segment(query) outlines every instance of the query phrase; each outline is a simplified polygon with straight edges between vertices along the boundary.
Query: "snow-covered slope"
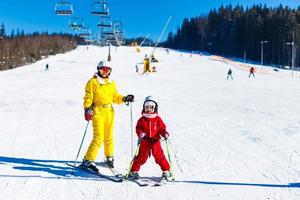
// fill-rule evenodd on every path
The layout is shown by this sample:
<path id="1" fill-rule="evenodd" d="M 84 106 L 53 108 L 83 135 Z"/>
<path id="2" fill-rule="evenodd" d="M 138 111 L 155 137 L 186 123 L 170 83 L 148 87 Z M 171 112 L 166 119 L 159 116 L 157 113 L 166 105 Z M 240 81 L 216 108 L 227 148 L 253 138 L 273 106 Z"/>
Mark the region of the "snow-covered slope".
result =
<path id="1" fill-rule="evenodd" d="M 49 199 L 53 200 L 64 199 L 106 199 L 120 200 L 127 199 L 200 199 L 211 200 L 220 199 L 225 200 L 290 199 L 295 200 L 300 199 L 300 116 L 300 79 L 285 77 L 268 69 L 257 69 L 256 78 L 248 78 L 248 69 L 235 63 L 231 65 L 206 56 L 183 54 L 171 50 L 169 55 L 163 49 L 156 49 L 155 56 L 159 61 L 156 73 L 140 75 L 135 72 L 135 65 L 143 59 L 144 55 L 151 52 L 151 48 L 142 48 L 142 52 L 138 53 L 131 47 L 112 48 L 113 69 L 111 77 L 116 81 L 120 94 L 135 94 L 136 100 L 133 104 L 133 128 L 140 115 L 143 101 L 146 96 L 153 95 L 159 102 L 159 114 L 165 122 L 170 133 L 171 155 L 176 182 L 162 187 L 146 187 L 142 188 L 131 182 L 115 183 L 99 178 L 93 178 L 83 173 L 76 173 L 71 177 L 72 170 L 64 163 L 74 161 L 83 135 L 86 124 L 84 120 L 82 107 L 85 84 L 95 71 L 97 63 L 102 59 L 106 59 L 108 48 L 91 47 L 80 47 L 69 53 L 48 58 L 31 65 L 0 73 L 0 199 Z M 130 106 L 122 105 L 115 105 L 115 153 L 116 167 L 121 173 L 126 173 L 131 159 L 131 139 Z M 157 177 L 162 173 L 152 158 L 140 169 L 140 176 Z M 91 139 L 92 131 L 90 125 L 80 156 L 81 160 Z M 230 66 L 233 70 L 234 81 L 226 80 L 226 73 Z M 103 161 L 102 147 L 97 160 Z M 50 65 L 49 71 L 44 71 L 46 62 Z M 134 133 L 134 147 L 137 138 Z"/>

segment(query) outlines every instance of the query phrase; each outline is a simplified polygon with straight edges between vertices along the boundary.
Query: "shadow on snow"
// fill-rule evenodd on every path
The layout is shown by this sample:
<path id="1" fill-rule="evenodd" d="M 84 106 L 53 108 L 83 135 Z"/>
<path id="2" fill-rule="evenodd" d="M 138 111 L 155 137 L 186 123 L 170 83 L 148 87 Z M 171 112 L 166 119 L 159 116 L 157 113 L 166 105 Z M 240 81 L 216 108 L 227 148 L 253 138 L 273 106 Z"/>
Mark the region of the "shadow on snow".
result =
<path id="1" fill-rule="evenodd" d="M 99 178 L 87 173 L 76 171 L 71 167 L 67 166 L 66 163 L 71 163 L 74 161 L 58 160 L 45 160 L 35 159 L 17 158 L 0 156 L 0 165 L 9 165 L 18 170 L 22 170 L 36 172 L 46 172 L 60 177 L 47 177 L 39 175 L 8 175 L 0 174 L 0 177 L 4 177 L 35 178 L 42 178 L 57 179 L 62 178 L 86 180 L 90 180 L 94 177 L 93 181 L 94 180 L 101 181 Z M 185 180 L 177 180 L 176 183 L 198 184 L 213 185 L 241 186 L 263 187 L 284 188 L 300 188 L 300 183 L 278 184 L 271 184 L 249 183 L 223 182 L 201 181 Z"/>
<path id="2" fill-rule="evenodd" d="M 226 182 L 219 182 L 201 181 L 188 181 L 182 180 L 184 181 L 174 181 L 176 182 L 185 183 L 194 184 L 198 184 L 215 185 L 220 185 L 237 186 L 246 186 L 261 187 L 265 187 L 282 188 L 300 188 L 300 183 L 296 183 L 282 184 L 269 184 L 251 183 L 244 183 Z"/>
<path id="3" fill-rule="evenodd" d="M 17 178 L 15 177 L 24 178 L 39 178 L 58 179 L 63 178 L 72 179 L 76 179 L 85 180 L 84 177 L 87 180 L 103 180 L 90 174 L 76 170 L 75 169 L 71 167 L 66 165 L 67 162 L 71 163 L 74 161 L 58 160 L 48 160 L 32 159 L 20 158 L 8 157 L 0 156 L 0 166 L 3 165 L 7 165 L 12 166 L 13 169 L 28 171 L 37 172 L 46 172 L 57 176 L 59 177 L 50 177 L 52 176 L 47 177 L 42 175 L 15 175 L 1 174 L 0 172 L 0 177 L 6 177 Z"/>

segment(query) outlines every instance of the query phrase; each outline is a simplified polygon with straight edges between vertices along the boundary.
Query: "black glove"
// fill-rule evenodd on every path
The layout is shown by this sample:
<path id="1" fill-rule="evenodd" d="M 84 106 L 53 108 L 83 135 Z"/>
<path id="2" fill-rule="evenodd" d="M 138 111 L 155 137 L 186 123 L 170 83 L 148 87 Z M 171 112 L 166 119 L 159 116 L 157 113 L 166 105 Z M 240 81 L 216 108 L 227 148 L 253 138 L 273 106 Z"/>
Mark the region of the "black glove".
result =
<path id="1" fill-rule="evenodd" d="M 126 102 L 134 102 L 134 95 L 130 94 L 128 95 L 124 97 L 123 96 L 123 101 Z"/>
<path id="2" fill-rule="evenodd" d="M 169 136 L 169 133 L 166 131 L 162 133 L 160 133 L 161 137 L 163 137 L 163 140 L 167 140 Z"/>

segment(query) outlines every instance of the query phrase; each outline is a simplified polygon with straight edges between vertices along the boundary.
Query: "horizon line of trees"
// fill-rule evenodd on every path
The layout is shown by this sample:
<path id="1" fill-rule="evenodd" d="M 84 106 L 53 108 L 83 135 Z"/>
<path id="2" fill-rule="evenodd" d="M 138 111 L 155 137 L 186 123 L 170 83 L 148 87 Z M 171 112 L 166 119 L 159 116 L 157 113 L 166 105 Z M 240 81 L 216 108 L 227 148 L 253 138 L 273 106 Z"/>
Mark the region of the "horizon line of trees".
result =
<path id="1" fill-rule="evenodd" d="M 46 32 L 38 33 L 40 32 L 35 32 L 28 34 L 26 34 L 18 29 L 17 30 L 16 35 L 13 29 L 12 32 L 9 36 L 5 34 L 5 28 L 3 24 L 0 27 L 0 70 L 4 70 L 11 69 L 24 65 L 28 64 L 33 63 L 43 58 L 60 53 L 64 53 L 71 50 L 76 48 L 78 44 L 84 43 L 83 39 L 79 37 L 70 34 L 62 33 L 55 33 L 49 34 Z"/>
<path id="2" fill-rule="evenodd" d="M 269 8 L 265 5 L 258 4 L 251 7 L 244 8 L 243 6 L 238 5 L 234 7 L 231 5 L 221 6 L 217 9 L 212 9 L 207 15 L 194 17 L 190 19 L 185 18 L 180 28 L 177 29 L 176 33 L 170 32 L 166 40 L 163 44 L 165 47 L 177 49 L 189 50 L 206 51 L 212 54 L 241 58 L 245 60 L 250 60 L 260 62 L 263 54 L 263 64 L 267 64 L 277 66 L 292 66 L 292 56 L 294 59 L 294 66 L 300 66 L 300 53 L 299 49 L 300 39 L 300 6 L 294 9 L 280 5 L 277 7 L 271 7 Z M 292 45 L 295 48 L 292 50 Z"/>
<path id="3" fill-rule="evenodd" d="M 135 38 L 125 38 L 125 44 L 127 45 L 131 45 L 131 44 L 136 42 L 139 46 L 143 41 L 143 44 L 141 45 L 146 46 L 151 46 L 155 43 L 154 42 L 152 39 L 144 37 L 137 37 Z"/>

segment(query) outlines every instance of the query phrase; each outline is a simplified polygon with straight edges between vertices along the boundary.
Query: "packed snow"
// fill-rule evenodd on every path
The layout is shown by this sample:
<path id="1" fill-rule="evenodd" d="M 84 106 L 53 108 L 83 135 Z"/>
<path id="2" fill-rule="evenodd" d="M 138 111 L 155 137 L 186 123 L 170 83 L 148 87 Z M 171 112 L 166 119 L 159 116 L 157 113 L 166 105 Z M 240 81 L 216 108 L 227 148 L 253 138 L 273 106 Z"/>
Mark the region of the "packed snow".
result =
<path id="1" fill-rule="evenodd" d="M 160 61 L 151 65 L 156 66 L 157 72 L 143 75 L 136 72 L 136 64 L 141 62 L 146 54 L 150 54 L 153 48 L 142 46 L 140 54 L 132 47 L 112 47 L 111 52 L 113 68 L 111 78 L 116 82 L 118 90 L 121 94 L 135 94 L 135 101 L 132 105 L 133 124 L 131 124 L 130 106 L 123 104 L 115 106 L 115 164 L 118 171 L 126 174 L 136 146 L 137 137 L 131 130 L 140 116 L 144 97 L 151 95 L 158 100 L 159 114 L 166 124 L 170 135 L 170 151 L 173 171 L 176 181 L 159 187 L 141 187 L 130 181 L 116 183 L 81 172 L 76 171 L 72 176 L 73 169 L 65 164 L 75 160 L 87 124 L 83 115 L 83 100 L 85 84 L 95 72 L 99 61 L 107 58 L 108 47 L 81 46 L 73 51 L 50 57 L 30 65 L 0 72 L 0 131 L 0 199 L 11 200 L 16 199 L 71 200 L 94 199 L 112 200 L 137 199 L 141 200 L 156 199 L 255 200 L 259 199 L 282 200 L 300 200 L 300 116 L 300 77 L 286 76 L 283 71 L 275 72 L 271 68 L 256 66 L 256 77 L 248 78 L 249 70 L 248 66 L 237 62 L 219 59 L 213 56 L 202 56 L 198 54 L 182 53 L 170 50 L 169 54 L 163 49 L 156 49 L 154 55 Z M 152 156 L 139 172 L 142 177 L 153 179 L 162 175 Z M 92 128 L 89 126 L 78 161 L 82 159 L 92 138 Z M 226 80 L 227 72 L 230 67 L 233 71 L 233 80 Z M 103 146 L 96 161 L 104 161 Z M 50 71 L 45 71 L 45 67 L 48 62 Z M 110 173 L 100 166 L 100 171 Z M 166 154 L 166 145 L 161 142 Z M 130 140 L 133 134 L 134 141 Z"/>

